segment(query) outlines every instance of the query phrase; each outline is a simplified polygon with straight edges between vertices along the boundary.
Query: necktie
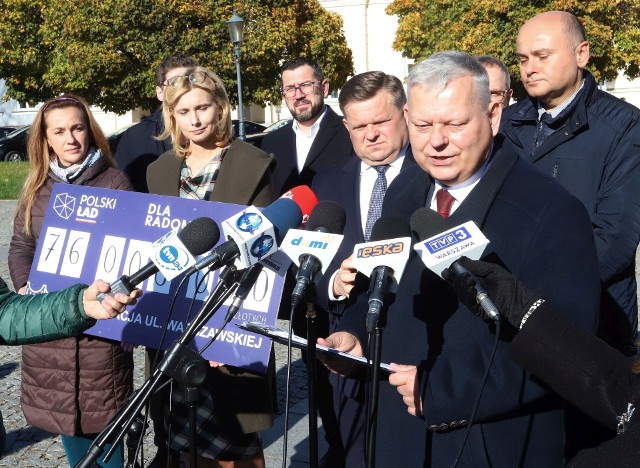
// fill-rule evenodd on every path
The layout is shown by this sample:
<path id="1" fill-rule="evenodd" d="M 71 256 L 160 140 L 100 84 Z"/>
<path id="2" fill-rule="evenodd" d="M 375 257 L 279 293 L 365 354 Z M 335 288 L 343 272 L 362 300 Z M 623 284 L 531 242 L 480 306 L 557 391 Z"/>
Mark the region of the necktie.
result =
<path id="1" fill-rule="evenodd" d="M 436 193 L 437 211 L 445 219 L 449 217 L 453 203 L 454 203 L 455 199 L 446 189 L 441 189 Z"/>
<path id="2" fill-rule="evenodd" d="M 387 187 L 387 183 L 385 175 L 386 170 L 389 168 L 389 165 L 374 166 L 374 169 L 378 172 L 376 181 L 375 181 L 370 200 L 368 213 L 364 236 L 366 242 L 369 242 L 373 226 L 381 214 L 384 197 Z"/>

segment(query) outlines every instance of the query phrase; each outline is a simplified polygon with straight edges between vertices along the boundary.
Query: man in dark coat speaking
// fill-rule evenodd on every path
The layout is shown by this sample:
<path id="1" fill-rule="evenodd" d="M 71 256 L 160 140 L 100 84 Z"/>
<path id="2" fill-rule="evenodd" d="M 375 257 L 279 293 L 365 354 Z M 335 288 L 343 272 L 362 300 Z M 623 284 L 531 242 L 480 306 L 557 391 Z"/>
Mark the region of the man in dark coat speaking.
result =
<path id="1" fill-rule="evenodd" d="M 560 186 L 517 157 L 514 149 L 497 136 L 502 107 L 490 100 L 488 76 L 482 65 L 467 53 L 440 52 L 413 67 L 408 79 L 408 102 L 405 111 L 416 166 L 406 169 L 393 182 L 386 193 L 382 216 L 394 214 L 408 220 L 416 210 L 427 207 L 444 215 L 449 228 L 473 220 L 490 242 L 483 254 L 483 260 L 503 265 L 524 284 L 537 291 L 579 325 L 592 332 L 596 330 L 599 299 L 599 284 L 596 253 L 588 215 L 580 202 Z M 459 466 L 564 467 L 564 433 L 562 404 L 558 398 L 507 357 L 513 333 L 503 325 L 491 368 L 466 442 L 465 436 L 474 401 L 479 393 L 495 342 L 495 327 L 488 327 L 466 310 L 446 282 L 425 267 L 416 254 L 409 259 L 393 303 L 388 308 L 388 322 L 383 334 L 382 361 L 395 363 L 389 384 L 381 381 L 376 456 L 379 466 L 451 466 L 460 451 Z M 319 342 L 362 355 L 361 343 L 366 343 L 365 319 L 368 295 L 358 277 L 340 326 L 342 330 Z M 448 196 L 452 202 L 448 212 L 439 202 Z"/>

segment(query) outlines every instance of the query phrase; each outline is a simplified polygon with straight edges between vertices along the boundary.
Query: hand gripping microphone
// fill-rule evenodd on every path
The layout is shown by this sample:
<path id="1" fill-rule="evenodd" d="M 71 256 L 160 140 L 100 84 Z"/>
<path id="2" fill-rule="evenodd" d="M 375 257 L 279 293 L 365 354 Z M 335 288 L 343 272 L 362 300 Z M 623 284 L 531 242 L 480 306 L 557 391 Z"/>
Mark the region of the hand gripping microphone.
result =
<path id="1" fill-rule="evenodd" d="M 219 229 L 216 223 L 211 218 L 205 217 L 200 217 L 189 222 L 177 235 L 177 237 L 188 251 L 190 255 L 194 257 L 208 251 L 218 242 L 220 235 Z M 130 275 L 123 275 L 110 285 L 111 288 L 109 293 L 99 293 L 97 296 L 98 300 L 102 301 L 106 295 L 112 296 L 119 292 L 129 295 L 135 288 L 135 286 L 141 283 L 160 270 L 154 261 L 150 261 L 147 265 Z M 172 250 L 172 246 L 178 249 L 182 246 L 175 246 L 160 244 L 160 249 Z M 161 240 L 167 236 L 165 235 Z"/>
<path id="2" fill-rule="evenodd" d="M 428 268 L 440 275 L 443 269 L 448 267 L 455 276 L 468 275 L 472 280 L 476 295 L 476 300 L 488 318 L 499 322 L 500 316 L 497 308 L 488 295 L 486 290 L 474 274 L 456 261 L 464 255 L 477 261 L 488 243 L 486 238 L 472 221 L 453 228 L 447 228 L 447 224 L 444 218 L 429 208 L 422 208 L 413 213 L 410 223 L 412 229 L 421 241 L 414 247 L 421 255 L 422 260 Z"/>
<path id="3" fill-rule="evenodd" d="M 396 291 L 410 254 L 411 241 L 409 225 L 404 219 L 394 216 L 383 216 L 376 221 L 372 229 L 370 242 L 358 244 L 354 247 L 353 260 L 353 266 L 360 272 L 370 277 L 370 282 L 367 317 L 366 322 L 368 332 L 373 333 L 376 327 L 385 325 L 379 319 L 384 306 L 388 304 L 389 299 Z"/>
<path id="4" fill-rule="evenodd" d="M 314 280 L 318 272 L 325 272 L 336 253 L 343 238 L 342 233 L 346 220 L 345 210 L 337 203 L 330 201 L 321 201 L 314 208 L 309 218 L 306 231 L 297 229 L 289 231 L 282 244 L 282 250 L 299 266 L 296 278 L 296 283 L 291 298 L 292 308 L 297 307 L 307 288 Z"/>

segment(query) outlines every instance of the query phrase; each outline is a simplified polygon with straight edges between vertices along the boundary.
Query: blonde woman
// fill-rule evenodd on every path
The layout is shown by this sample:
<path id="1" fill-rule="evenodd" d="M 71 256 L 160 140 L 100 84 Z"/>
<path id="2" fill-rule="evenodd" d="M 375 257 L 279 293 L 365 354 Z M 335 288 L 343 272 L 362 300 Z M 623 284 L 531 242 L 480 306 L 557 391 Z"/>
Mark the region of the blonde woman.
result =
<path id="1" fill-rule="evenodd" d="M 74 466 L 90 446 L 91 442 L 124 403 L 133 388 L 133 363 L 131 353 L 124 351 L 118 343 L 90 336 L 68 338 L 44 344 L 23 346 L 21 405 L 27 421 L 31 425 L 62 436 L 63 445 L 70 465 Z M 8 258 L 11 277 L 16 291 L 24 292 L 54 182 L 115 189 L 132 190 L 127 175 L 116 169 L 105 136 L 92 115 L 86 102 L 78 96 L 67 94 L 46 101 L 38 112 L 29 132 L 28 152 L 31 168 L 21 194 L 14 222 L 14 228 Z M 121 446 L 108 463 L 99 466 L 122 467 L 124 455 Z"/>
<path id="2" fill-rule="evenodd" d="M 272 201 L 272 194 L 269 168 L 275 158 L 240 140 L 234 139 L 230 111 L 231 107 L 223 84 L 218 76 L 204 67 L 195 67 L 187 70 L 184 75 L 174 76 L 168 80 L 163 103 L 163 117 L 166 131 L 159 139 L 171 136 L 174 147 L 149 166 L 147 172 L 147 182 L 150 193 L 247 205 L 265 206 Z M 272 364 L 266 375 L 254 374 L 217 363 L 211 363 L 212 367 L 200 392 L 197 418 L 199 467 L 264 467 L 264 460 L 258 432 L 271 426 L 275 406 L 274 369 Z M 172 399 L 178 402 L 177 409 L 172 416 L 171 451 L 189 452 L 186 406 L 180 404 L 182 397 L 181 389 L 173 390 Z"/>

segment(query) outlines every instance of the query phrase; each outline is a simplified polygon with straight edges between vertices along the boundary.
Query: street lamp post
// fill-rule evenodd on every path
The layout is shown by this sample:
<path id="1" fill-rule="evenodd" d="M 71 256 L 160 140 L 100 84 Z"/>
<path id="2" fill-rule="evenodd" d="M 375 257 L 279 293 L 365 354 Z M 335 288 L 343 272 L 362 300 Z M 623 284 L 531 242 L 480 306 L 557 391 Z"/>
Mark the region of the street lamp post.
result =
<path id="1" fill-rule="evenodd" d="M 227 23 L 230 39 L 234 46 L 234 59 L 236 66 L 237 77 L 238 99 L 239 140 L 245 140 L 245 132 L 244 117 L 242 99 L 241 72 L 240 69 L 240 58 L 241 54 L 240 47 L 243 40 L 243 36 L 244 20 L 238 16 L 236 9 L 234 7 L 233 15 Z"/>

